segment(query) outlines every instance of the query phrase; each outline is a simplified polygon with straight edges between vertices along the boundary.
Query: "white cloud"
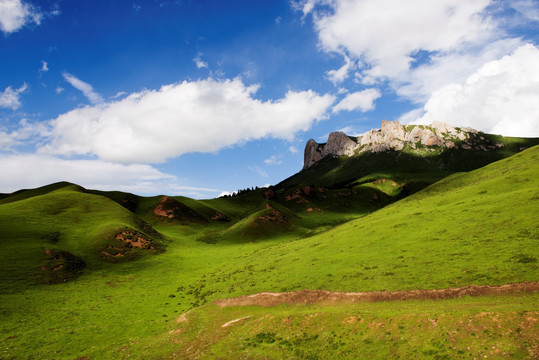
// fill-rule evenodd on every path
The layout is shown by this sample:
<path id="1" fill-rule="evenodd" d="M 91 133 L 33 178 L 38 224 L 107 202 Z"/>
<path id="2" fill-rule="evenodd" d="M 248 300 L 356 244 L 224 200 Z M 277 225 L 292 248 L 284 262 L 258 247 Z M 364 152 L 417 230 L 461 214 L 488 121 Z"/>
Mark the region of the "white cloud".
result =
<path id="1" fill-rule="evenodd" d="M 320 3 L 324 1 L 318 0 L 291 0 L 290 4 L 295 11 L 300 11 L 303 13 L 303 17 L 304 17 L 313 11 L 314 7 L 315 7 L 316 3 Z"/>
<path id="2" fill-rule="evenodd" d="M 39 25 L 43 17 L 43 14 L 33 6 L 20 0 L 0 0 L 0 30 L 7 34 L 12 33 L 17 31 L 27 24 L 32 23 Z"/>
<path id="3" fill-rule="evenodd" d="M 331 70 L 326 73 L 329 80 L 336 86 L 347 78 L 350 71 L 354 69 L 355 65 L 355 64 L 349 57 L 345 55 L 344 57 L 345 61 L 345 64 L 340 68 L 336 70 Z"/>
<path id="4" fill-rule="evenodd" d="M 11 151 L 17 146 L 23 145 L 31 141 L 34 143 L 41 139 L 48 134 L 48 130 L 47 126 L 43 123 L 34 123 L 27 120 L 23 118 L 19 123 L 17 129 L 8 133 L 0 131 L 0 151 Z"/>
<path id="5" fill-rule="evenodd" d="M 113 99 L 117 99 L 122 97 L 126 95 L 127 95 L 127 93 L 123 91 L 120 91 L 116 93 L 117 94 L 111 97 Z"/>
<path id="6" fill-rule="evenodd" d="M 492 0 L 439 0 L 435 1 L 413 0 L 303 0 L 294 2 L 293 7 L 306 13 L 311 13 L 319 39 L 319 46 L 323 51 L 344 55 L 345 67 L 330 73 L 340 80 L 352 69 L 347 69 L 348 57 L 356 64 L 356 83 L 369 86 L 386 82 L 401 97 L 421 106 L 402 115 L 401 120 L 407 122 L 424 114 L 422 121 L 438 120 L 460 125 L 469 125 L 484 131 L 501 133 L 505 135 L 537 136 L 536 85 L 537 60 L 533 54 L 536 49 L 531 45 L 525 46 L 523 38 L 512 36 L 512 27 L 522 26 L 526 21 L 539 21 L 539 3 L 531 0 L 518 0 L 507 2 Z M 334 112 L 353 109 L 353 100 L 346 98 L 333 108 Z M 497 66 L 497 74 L 487 74 L 493 67 Z"/>
<path id="7" fill-rule="evenodd" d="M 154 195 L 166 193 L 171 194 L 180 193 L 199 198 L 215 197 L 222 190 L 179 185 L 176 177 L 162 172 L 148 165 L 135 164 L 129 165 L 116 164 L 99 160 L 67 160 L 54 157 L 31 154 L 15 154 L 13 155 L 0 155 L 0 166 L 6 176 L 0 177 L 0 192 L 8 193 L 23 188 L 33 188 L 60 181 L 69 181 L 90 189 L 127 191 L 139 194 Z"/>
<path id="8" fill-rule="evenodd" d="M 45 72 L 49 71 L 48 64 L 46 61 L 40 61 L 42 62 L 42 66 L 40 70 L 41 72 Z"/>
<path id="9" fill-rule="evenodd" d="M 380 97 L 381 93 L 376 89 L 367 89 L 365 90 L 352 93 L 347 95 L 336 105 L 332 109 L 333 113 L 337 113 L 341 111 L 352 111 L 359 110 L 363 112 L 373 110 L 375 106 L 374 101 Z"/>
<path id="10" fill-rule="evenodd" d="M 517 11 L 523 16 L 528 19 L 534 21 L 539 21 L 539 5 L 536 0 L 513 0 L 509 2 L 509 5 Z"/>
<path id="11" fill-rule="evenodd" d="M 298 92 L 288 91 L 284 97 L 278 100 L 261 101 L 253 97 L 258 89 L 257 85 L 247 86 L 238 78 L 231 80 L 209 79 L 165 85 L 158 90 L 134 93 L 122 99 L 99 105 L 82 107 L 61 115 L 51 122 L 51 141 L 39 149 L 41 153 L 68 155 L 96 155 L 103 160 L 126 163 L 155 163 L 190 152 L 211 152 L 246 141 L 269 137 L 291 140 L 298 131 L 309 129 L 314 121 L 325 119 L 327 110 L 334 103 L 334 97 L 326 94 L 322 96 L 310 90 Z"/>
<path id="12" fill-rule="evenodd" d="M 65 89 L 59 86 L 57 86 L 55 90 L 55 91 L 57 94 L 61 94 L 64 90 Z"/>
<path id="13" fill-rule="evenodd" d="M 0 108 L 9 108 L 13 110 L 17 110 L 21 105 L 20 98 L 20 94 L 25 91 L 28 87 L 25 82 L 19 89 L 14 90 L 9 86 L 3 91 L 5 92 L 0 92 Z"/>
<path id="14" fill-rule="evenodd" d="M 104 101 L 101 95 L 94 91 L 93 87 L 89 84 L 68 73 L 63 73 L 63 76 L 66 81 L 75 88 L 83 93 L 84 96 L 93 104 L 98 104 Z"/>
<path id="15" fill-rule="evenodd" d="M 425 112 L 423 108 L 416 108 L 414 109 L 409 111 L 405 113 L 400 115 L 398 119 L 399 122 L 403 124 L 409 124 L 415 122 L 421 117 L 423 116 Z"/>
<path id="16" fill-rule="evenodd" d="M 14 146 L 18 144 L 14 137 L 12 135 L 2 131 L 0 131 L 0 150 L 11 150 Z"/>
<path id="17" fill-rule="evenodd" d="M 397 94 L 416 103 L 424 103 L 430 96 L 433 92 L 446 85 L 452 83 L 462 83 L 474 72 L 485 63 L 499 58 L 512 52 L 522 45 L 521 39 L 501 39 L 485 45 L 477 49 L 463 49 L 449 53 L 433 55 L 428 63 L 410 70 L 410 71 L 400 74 L 398 78 L 393 79 L 393 86 L 396 90 Z"/>
<path id="18" fill-rule="evenodd" d="M 282 156 L 279 156 L 273 155 L 269 158 L 264 160 L 264 163 L 267 165 L 278 165 L 282 164 L 282 159 L 281 161 Z"/>
<path id="19" fill-rule="evenodd" d="M 342 53 L 344 49 L 349 54 L 359 59 L 364 59 L 370 66 L 362 70 L 364 74 L 375 78 L 394 77 L 400 73 L 409 69 L 413 59 L 412 55 L 419 50 L 430 51 L 450 51 L 464 43 L 472 43 L 489 36 L 493 27 L 489 19 L 481 17 L 480 13 L 489 5 L 490 0 L 443 0 L 435 1 L 413 0 L 404 1 L 398 0 L 336 0 L 329 3 L 334 12 L 320 12 L 315 15 L 315 25 L 318 32 L 321 46 L 325 51 Z"/>
<path id="20" fill-rule="evenodd" d="M 319 38 L 319 45 L 323 51 L 344 55 L 345 64 L 340 69 L 328 71 L 328 76 L 336 84 L 345 79 L 351 70 L 356 69 L 356 83 L 371 86 L 385 80 L 402 97 L 417 103 L 424 103 L 434 91 L 449 83 L 463 81 L 483 64 L 510 53 L 523 44 L 521 38 L 511 38 L 502 30 L 503 20 L 497 20 L 489 7 L 495 0 L 441 0 L 435 1 L 413 0 L 311 0 L 300 2 L 302 6 L 314 3 L 313 19 Z M 528 1 L 522 0 L 520 7 L 527 9 L 529 14 L 534 14 Z"/>
<path id="21" fill-rule="evenodd" d="M 197 55 L 193 60 L 195 63 L 198 69 L 204 68 L 208 68 L 208 64 L 201 59 L 202 53 L 198 53 Z"/>
<path id="22" fill-rule="evenodd" d="M 487 62 L 474 73 L 462 84 L 449 84 L 435 91 L 424 107 L 425 113 L 417 123 L 430 123 L 435 120 L 445 122 L 457 126 L 470 126 L 479 130 L 490 133 L 502 134 L 508 136 L 522 136 L 539 137 L 539 49 L 530 43 L 519 48 L 513 53 L 498 60 Z"/>
<path id="23" fill-rule="evenodd" d="M 294 154 L 298 153 L 298 149 L 294 146 L 290 146 L 289 149 L 290 153 Z"/>
<path id="24" fill-rule="evenodd" d="M 336 131 L 340 131 L 350 136 L 356 136 L 356 137 L 364 134 L 368 129 L 364 126 L 358 127 L 360 126 L 346 126 L 346 127 L 339 129 Z M 327 134 L 326 138 L 330 135 L 328 134 Z"/>

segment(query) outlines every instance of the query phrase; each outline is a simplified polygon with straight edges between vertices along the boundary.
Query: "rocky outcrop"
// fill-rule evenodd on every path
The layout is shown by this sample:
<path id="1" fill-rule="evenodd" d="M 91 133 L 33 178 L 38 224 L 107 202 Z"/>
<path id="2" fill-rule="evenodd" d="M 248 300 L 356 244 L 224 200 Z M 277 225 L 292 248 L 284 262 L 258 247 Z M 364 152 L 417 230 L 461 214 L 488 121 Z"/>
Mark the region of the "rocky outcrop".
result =
<path id="1" fill-rule="evenodd" d="M 325 146 L 322 144 L 318 144 L 315 140 L 311 139 L 307 142 L 304 153 L 304 166 L 303 168 L 305 169 L 311 166 L 315 163 L 323 158 L 322 154 L 322 150 Z"/>
<path id="2" fill-rule="evenodd" d="M 323 148 L 321 153 L 323 157 L 328 155 L 332 155 L 341 156 L 345 155 L 349 156 L 354 154 L 354 150 L 357 146 L 357 143 L 346 135 L 344 132 L 337 131 L 335 132 L 331 132 L 329 136 L 326 144 Z"/>
<path id="3" fill-rule="evenodd" d="M 478 131 L 470 128 L 457 128 L 441 122 L 434 122 L 428 126 L 418 125 L 404 126 L 397 121 L 382 120 L 381 129 L 373 129 L 356 138 L 348 136 L 342 132 L 331 132 L 326 143 L 322 145 L 311 139 L 306 144 L 304 159 L 304 169 L 308 168 L 318 161 L 327 156 L 350 156 L 364 152 L 401 151 L 407 149 L 412 151 L 422 148 L 433 152 L 435 148 L 443 148 L 450 149 L 458 147 L 466 150 L 473 149 L 486 151 L 500 148 L 503 144 L 490 142 L 480 135 Z"/>

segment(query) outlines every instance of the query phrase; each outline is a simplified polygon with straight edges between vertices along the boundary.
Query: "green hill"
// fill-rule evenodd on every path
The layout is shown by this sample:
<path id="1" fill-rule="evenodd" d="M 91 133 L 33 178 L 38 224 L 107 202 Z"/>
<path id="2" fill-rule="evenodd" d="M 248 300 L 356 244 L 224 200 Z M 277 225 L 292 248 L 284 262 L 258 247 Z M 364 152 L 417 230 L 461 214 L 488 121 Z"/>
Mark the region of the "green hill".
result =
<path id="1" fill-rule="evenodd" d="M 164 249 L 162 241 L 163 237 L 150 226 L 132 213 L 106 198 L 88 194 L 79 186 L 67 183 L 59 183 L 37 189 L 18 192 L 0 203 L 0 233 L 2 237 L 0 248 L 5 260 L 0 265 L 1 287 L 10 289 L 13 283 L 32 284 L 37 280 L 51 283 L 69 280 L 79 275 L 84 267 L 97 268 L 104 262 L 116 262 L 135 258 L 147 252 L 154 253 Z"/>
<path id="2" fill-rule="evenodd" d="M 349 222 L 321 235 L 299 241 L 275 245 L 253 253 L 243 261 L 249 271 L 248 284 L 243 284 L 234 265 L 204 278 L 204 291 L 211 293 L 219 291 L 215 284 L 222 278 L 235 285 L 235 291 L 212 298 L 268 291 L 291 291 L 305 288 L 350 291 L 444 288 L 474 284 L 500 284 L 539 280 L 539 224 L 534 214 L 539 213 L 539 146 L 514 156 L 469 173 L 455 174 L 407 198 L 363 218 Z M 186 314 L 175 337 L 182 345 L 177 353 L 188 358 L 211 358 L 237 352 L 256 358 L 327 358 L 335 356 L 350 359 L 369 356 L 377 358 L 398 357 L 456 358 L 483 355 L 502 357 L 534 358 L 537 344 L 537 307 L 539 299 L 537 294 L 531 297 L 514 296 L 429 302 L 414 301 L 394 304 L 332 305 L 288 306 L 269 309 L 254 307 L 221 309 L 211 304 Z M 516 341 L 499 341 L 515 330 L 519 334 Z M 239 322 L 227 329 L 221 327 L 233 320 Z"/>
<path id="3" fill-rule="evenodd" d="M 259 189 L 231 197 L 200 201 L 177 197 L 139 197 L 133 194 L 92 192 L 73 185 L 12 195 L 13 201 L 0 202 L 0 252 L 5 259 L 0 265 L 2 291 L 0 295 L 0 343 L 5 358 L 96 358 L 261 358 L 422 358 L 501 357 L 534 358 L 537 347 L 539 296 L 517 294 L 448 300 L 346 305 L 282 305 L 276 308 L 244 307 L 217 308 L 211 301 L 256 293 L 302 290 L 363 291 L 433 289 L 480 284 L 496 285 L 539 280 L 539 226 L 534 215 L 539 212 L 539 147 L 535 147 L 470 172 L 455 172 L 435 183 L 436 174 L 406 195 L 406 185 L 426 179 L 437 163 L 421 172 L 427 162 L 415 157 L 406 161 L 417 161 L 417 174 L 406 164 L 390 169 L 393 153 L 379 154 L 387 159 L 386 166 L 363 165 L 368 171 L 351 174 L 346 183 L 321 183 L 297 181 L 270 189 Z M 154 212 L 163 201 L 170 201 L 171 207 L 164 209 L 165 217 Z M 328 159 L 327 162 L 353 163 L 355 158 Z M 316 175 L 324 178 L 324 159 Z M 218 241 L 204 241 L 214 234 Z"/>

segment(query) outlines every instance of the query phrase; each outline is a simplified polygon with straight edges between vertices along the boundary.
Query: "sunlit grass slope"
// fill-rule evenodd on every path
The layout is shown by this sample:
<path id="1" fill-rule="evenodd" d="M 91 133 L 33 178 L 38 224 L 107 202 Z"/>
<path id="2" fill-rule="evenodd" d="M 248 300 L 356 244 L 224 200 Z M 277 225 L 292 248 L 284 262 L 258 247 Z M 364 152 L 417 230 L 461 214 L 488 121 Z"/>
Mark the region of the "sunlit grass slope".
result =
<path id="1" fill-rule="evenodd" d="M 144 256 L 134 261 L 106 264 L 94 249 L 87 250 L 88 235 L 106 232 L 101 226 L 119 219 L 128 226 L 137 225 L 137 216 L 110 199 L 67 189 L 62 189 L 0 206 L 1 253 L 4 258 L 14 258 L 2 265 L 3 290 L 0 294 L 0 344 L 5 358 L 83 358 L 116 359 L 126 357 L 144 359 L 166 358 L 177 353 L 180 359 L 187 349 L 182 346 L 192 339 L 213 344 L 215 338 L 247 358 L 315 358 L 314 349 L 320 349 L 320 359 L 329 354 L 330 337 L 337 343 L 335 351 L 348 351 L 365 340 L 362 354 L 373 358 L 402 357 L 459 358 L 459 350 L 475 349 L 472 358 L 488 347 L 504 345 L 499 336 L 512 338 L 506 349 L 516 357 L 527 357 L 527 348 L 538 345 L 529 334 L 538 334 L 537 325 L 531 329 L 521 326 L 537 307 L 537 296 L 521 298 L 514 296 L 476 301 L 454 300 L 425 306 L 417 302 L 398 308 L 381 304 L 351 309 L 336 308 L 304 328 L 294 325 L 304 321 L 303 309 L 311 314 L 327 311 L 319 308 L 278 309 L 274 317 L 260 309 L 226 309 L 222 314 L 209 304 L 213 300 L 265 291 L 286 291 L 304 289 L 355 291 L 441 288 L 474 284 L 498 284 L 539 279 L 538 260 L 539 165 L 539 148 L 535 147 L 512 157 L 468 173 L 457 174 L 382 209 L 334 228 L 325 227 L 317 236 L 289 238 L 287 232 L 277 233 L 274 238 L 256 242 L 220 242 L 213 244 L 198 241 L 205 233 L 205 227 L 164 221 L 155 223 L 155 228 L 169 240 L 166 251 L 154 256 Z M 28 279 L 29 266 L 40 260 L 48 240 L 35 237 L 52 231 L 61 232 L 57 247 L 83 259 L 89 264 L 80 276 L 70 282 L 52 285 L 40 284 L 21 286 L 19 278 Z M 267 202 L 262 194 L 255 191 L 244 197 L 201 202 L 206 206 L 227 215 L 233 224 L 265 208 Z M 238 329 L 238 333 L 223 331 L 220 339 L 210 332 L 206 339 L 203 330 L 220 329 L 224 322 L 248 315 L 267 318 Z M 182 313 L 205 304 L 186 332 L 186 339 L 168 333 L 178 328 L 175 319 Z M 495 321 L 491 318 L 470 327 L 455 327 L 453 323 L 483 316 L 483 312 L 499 314 L 500 326 L 509 329 L 492 331 Z M 348 314 L 366 319 L 356 333 L 343 331 Z M 371 181 L 368 190 L 380 194 L 392 191 L 393 185 Z M 471 331 L 469 336 L 455 335 L 457 349 L 449 350 L 447 337 L 459 328 Z M 430 332 L 424 326 L 439 318 L 441 332 Z M 397 338 L 409 341 L 397 349 L 383 340 Z M 291 347 L 281 354 L 278 346 L 288 335 Z M 275 324 L 290 320 L 293 334 Z M 217 354 L 234 359 L 225 349 L 211 348 Z M 63 206 L 50 213 L 49 201 Z M 93 261 L 87 260 L 84 254 L 94 254 Z M 313 211 L 296 221 L 299 225 Z M 307 206 L 295 203 L 286 208 Z M 327 213 L 317 212 L 321 220 Z"/>
<path id="2" fill-rule="evenodd" d="M 170 357 L 177 359 L 358 359 L 535 359 L 538 354 L 537 344 L 539 294 L 531 295 L 518 294 L 444 300 L 417 300 L 339 305 L 332 304 L 298 305 L 284 305 L 268 308 L 254 306 L 242 307 L 220 308 L 214 305 L 207 305 L 187 313 L 182 322 L 174 325 L 163 341 L 177 343 L 177 348 Z"/>
<path id="3" fill-rule="evenodd" d="M 202 292 L 213 292 L 215 281 L 223 281 L 239 290 L 237 294 L 265 291 L 285 291 L 309 288 L 350 291 L 437 288 L 475 284 L 495 284 L 539 280 L 539 224 L 535 215 L 539 212 L 539 146 L 510 158 L 469 173 L 455 174 L 409 197 L 368 216 L 345 224 L 322 235 L 288 244 L 279 244 L 254 252 L 261 256 L 256 260 L 246 257 L 244 271 L 249 273 L 248 283 L 243 286 L 244 278 L 235 270 L 219 272 L 202 280 Z M 246 358 L 263 359 L 298 358 L 318 359 L 397 358 L 515 358 L 532 359 L 538 356 L 538 294 L 529 296 L 511 295 L 484 298 L 429 301 L 384 302 L 378 304 L 285 306 L 270 309 L 253 306 L 222 309 L 214 305 L 206 305 L 190 312 L 168 337 L 179 344 L 174 356 L 178 358 Z"/>
<path id="4" fill-rule="evenodd" d="M 277 244 L 259 251 L 264 256 L 245 259 L 250 275 L 247 285 L 234 274 L 235 264 L 206 278 L 206 288 L 213 289 L 217 280 L 236 285 L 237 293 L 274 290 L 285 291 L 303 288 L 330 289 L 347 291 L 412 289 L 417 288 L 440 288 L 473 284 L 498 284 L 539 279 L 538 261 L 539 257 L 539 223 L 536 215 L 539 211 L 539 147 L 535 147 L 509 158 L 468 173 L 455 174 L 409 197 L 362 218 L 347 223 L 317 236 L 299 241 Z"/>

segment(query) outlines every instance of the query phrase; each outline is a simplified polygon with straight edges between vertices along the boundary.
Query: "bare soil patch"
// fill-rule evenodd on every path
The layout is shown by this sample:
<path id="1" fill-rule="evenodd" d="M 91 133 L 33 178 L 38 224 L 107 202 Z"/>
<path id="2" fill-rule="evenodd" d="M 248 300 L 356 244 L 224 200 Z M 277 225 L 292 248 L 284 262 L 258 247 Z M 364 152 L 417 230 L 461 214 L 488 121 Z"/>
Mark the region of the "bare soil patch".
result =
<path id="1" fill-rule="evenodd" d="M 266 292 L 235 298 L 225 299 L 213 302 L 220 307 L 243 306 L 257 306 L 270 307 L 285 304 L 291 305 L 296 304 L 302 304 L 325 303 L 332 304 L 366 302 L 394 301 L 401 300 L 437 300 L 470 296 L 493 295 L 500 294 L 524 292 L 539 292 L 539 282 L 526 282 L 522 283 L 506 284 L 498 286 L 484 285 L 472 285 L 464 287 L 456 288 L 425 290 L 381 291 L 365 292 L 336 292 L 321 290 L 303 290 L 292 292 L 274 293 Z"/>

